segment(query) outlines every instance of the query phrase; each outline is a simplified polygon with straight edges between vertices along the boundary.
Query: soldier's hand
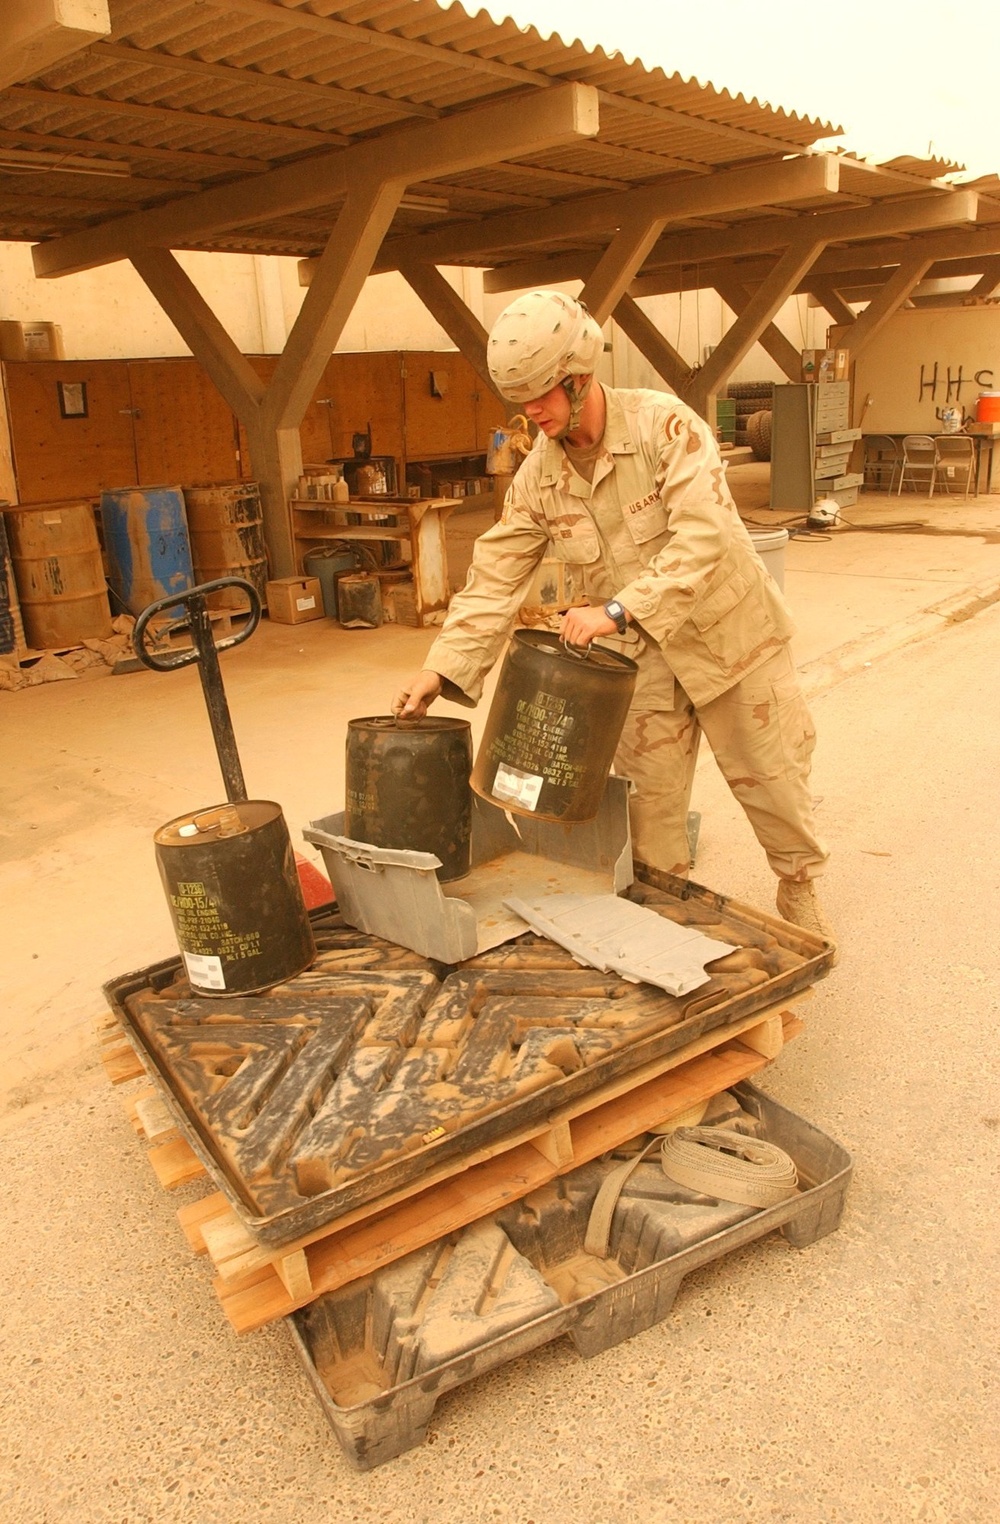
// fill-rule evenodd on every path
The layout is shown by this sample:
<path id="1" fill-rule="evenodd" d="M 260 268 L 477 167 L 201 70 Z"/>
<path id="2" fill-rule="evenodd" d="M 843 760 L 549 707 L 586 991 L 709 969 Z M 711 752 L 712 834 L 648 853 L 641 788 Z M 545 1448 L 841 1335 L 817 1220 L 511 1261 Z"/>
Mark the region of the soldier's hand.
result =
<path id="1" fill-rule="evenodd" d="M 408 719 L 419 719 L 426 715 L 429 705 L 440 695 L 443 683 L 439 674 L 424 668 L 397 693 L 392 702 L 392 712 L 397 718 Z"/>
<path id="2" fill-rule="evenodd" d="M 570 608 L 563 618 L 560 630 L 561 639 L 568 644 L 583 648 L 589 646 L 592 641 L 599 636 L 618 633 L 615 623 L 605 612 L 602 606 Z"/>

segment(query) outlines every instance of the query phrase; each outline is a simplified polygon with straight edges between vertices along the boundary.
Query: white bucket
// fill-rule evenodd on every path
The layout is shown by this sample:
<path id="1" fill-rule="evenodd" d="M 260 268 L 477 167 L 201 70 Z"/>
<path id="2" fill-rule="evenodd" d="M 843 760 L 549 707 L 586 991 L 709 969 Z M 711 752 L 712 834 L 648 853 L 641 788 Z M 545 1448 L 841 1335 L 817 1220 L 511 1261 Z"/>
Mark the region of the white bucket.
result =
<path id="1" fill-rule="evenodd" d="M 749 530 L 754 547 L 765 566 L 782 591 L 784 590 L 784 569 L 785 547 L 789 539 L 788 531 L 780 527 L 772 530 Z"/>

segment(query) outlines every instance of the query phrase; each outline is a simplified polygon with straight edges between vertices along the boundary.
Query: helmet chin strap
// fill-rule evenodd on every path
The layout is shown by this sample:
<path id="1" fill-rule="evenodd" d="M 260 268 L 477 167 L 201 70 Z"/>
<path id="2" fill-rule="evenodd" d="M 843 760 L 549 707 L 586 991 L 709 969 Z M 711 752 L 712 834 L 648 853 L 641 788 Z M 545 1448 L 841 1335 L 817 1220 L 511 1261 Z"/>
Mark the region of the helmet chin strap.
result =
<path id="1" fill-rule="evenodd" d="M 570 413 L 567 423 L 556 436 L 559 441 L 577 430 L 580 424 L 584 403 L 593 383 L 593 376 L 582 378 L 571 375 L 564 378 L 561 384 L 570 402 Z"/>

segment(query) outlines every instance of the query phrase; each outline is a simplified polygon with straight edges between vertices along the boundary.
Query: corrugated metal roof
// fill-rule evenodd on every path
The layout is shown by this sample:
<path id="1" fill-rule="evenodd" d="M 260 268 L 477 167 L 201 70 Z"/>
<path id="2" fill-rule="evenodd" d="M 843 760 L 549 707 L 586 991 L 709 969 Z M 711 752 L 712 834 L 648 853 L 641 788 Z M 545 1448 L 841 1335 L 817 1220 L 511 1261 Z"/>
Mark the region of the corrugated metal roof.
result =
<path id="1" fill-rule="evenodd" d="M 445 11 L 432 0 L 366 0 L 352 5 L 316 0 L 308 7 L 265 0 L 111 0 L 112 36 L 0 92 L 0 152 L 99 156 L 132 169 L 129 179 L 84 179 L 49 162 L 0 168 L 0 238 L 41 239 L 71 232 L 129 209 L 138 209 L 403 127 L 507 98 L 516 111 L 518 95 L 570 79 L 592 84 L 602 92 L 599 139 L 421 187 L 448 205 L 418 213 L 401 210 L 393 236 L 451 218 L 554 204 L 578 195 L 712 173 L 717 169 L 799 153 L 834 130 L 829 124 L 780 110 L 596 49 L 453 6 Z M 335 202 L 320 215 L 204 240 L 195 246 L 313 254 L 323 243 Z"/>
<path id="2" fill-rule="evenodd" d="M 615 232 L 615 211 L 586 223 L 587 206 L 663 186 L 671 195 L 719 174 L 798 158 L 835 131 L 831 125 L 554 35 L 430 0 L 310 0 L 110 0 L 112 35 L 0 93 L 0 238 L 44 241 L 243 180 L 251 207 L 256 177 L 278 168 L 484 107 L 517 110 L 543 90 L 573 80 L 599 91 L 600 127 L 597 137 L 517 157 L 504 157 L 501 137 L 495 164 L 412 184 L 391 225 L 377 268 L 392 268 L 397 257 L 500 267 L 567 254 L 598 256 Z M 958 167 L 946 160 L 901 157 L 879 167 L 837 154 L 837 186 L 773 202 L 670 218 L 670 236 L 699 250 L 740 238 L 745 222 L 792 225 L 810 213 L 956 193 L 946 180 Z M 321 252 L 341 203 L 333 194 L 326 204 L 178 239 L 175 247 L 305 256 Z M 95 158 L 126 172 L 120 178 L 69 173 L 57 163 L 61 155 Z M 995 176 L 972 184 L 981 196 L 979 222 L 1000 219 L 1000 185 Z"/>

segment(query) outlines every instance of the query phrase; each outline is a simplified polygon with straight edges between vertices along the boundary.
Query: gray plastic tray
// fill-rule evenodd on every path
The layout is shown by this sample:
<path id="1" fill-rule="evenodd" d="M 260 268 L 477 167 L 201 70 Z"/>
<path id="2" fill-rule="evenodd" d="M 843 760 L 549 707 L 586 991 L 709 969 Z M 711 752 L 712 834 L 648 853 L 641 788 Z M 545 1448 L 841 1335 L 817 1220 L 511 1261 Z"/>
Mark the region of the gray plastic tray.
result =
<path id="1" fill-rule="evenodd" d="M 583 1245 L 590 1208 L 611 1161 L 584 1166 L 507 1209 L 316 1301 L 287 1320 L 292 1340 L 329 1422 L 349 1461 L 360 1470 L 371 1469 L 422 1442 L 439 1395 L 567 1333 L 581 1356 L 590 1357 L 656 1324 L 669 1314 L 682 1280 L 693 1271 L 777 1229 L 794 1247 L 805 1247 L 839 1227 L 853 1166 L 851 1157 L 841 1145 L 746 1081 L 730 1093 L 758 1123 L 760 1134 L 787 1150 L 796 1161 L 803 1190 L 789 1201 L 762 1211 L 717 1202 L 673 1186 L 654 1165 L 641 1165 L 627 1184 L 614 1214 L 607 1260 L 584 1255 Z"/>
<path id="2" fill-rule="evenodd" d="M 551 892 L 554 887 L 570 892 L 620 894 L 634 881 L 628 812 L 628 780 L 610 777 L 595 820 L 570 826 L 512 815 L 473 795 L 470 874 L 442 886 L 435 875 L 441 861 L 431 853 L 377 847 L 345 837 L 343 812 L 313 822 L 303 833 L 305 840 L 320 848 L 343 918 L 351 925 L 447 964 L 456 964 L 525 933 L 525 922 L 503 904 L 510 895 Z"/>

